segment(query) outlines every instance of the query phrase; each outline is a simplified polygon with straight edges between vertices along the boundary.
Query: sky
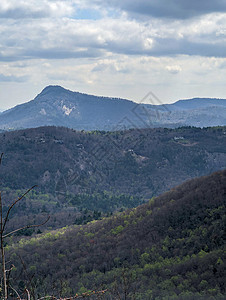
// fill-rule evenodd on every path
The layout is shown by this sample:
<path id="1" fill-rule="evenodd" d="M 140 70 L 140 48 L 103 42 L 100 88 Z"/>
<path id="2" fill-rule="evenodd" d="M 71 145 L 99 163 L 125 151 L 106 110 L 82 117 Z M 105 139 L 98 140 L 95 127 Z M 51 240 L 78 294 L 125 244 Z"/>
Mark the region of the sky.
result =
<path id="1" fill-rule="evenodd" d="M 226 0 L 83 0 L 66 0 L 62 1 L 48 0 L 0 0 L 0 109 L 6 109 L 33 99 L 43 88 L 49 85 L 60 85 L 71 90 L 95 95 L 124 98 L 140 102 L 145 98 L 145 101 L 154 104 L 171 103 L 181 99 L 186 99 L 194 97 L 203 97 L 226 98 Z M 151 94 L 155 96 L 149 97 L 144 97 Z"/>

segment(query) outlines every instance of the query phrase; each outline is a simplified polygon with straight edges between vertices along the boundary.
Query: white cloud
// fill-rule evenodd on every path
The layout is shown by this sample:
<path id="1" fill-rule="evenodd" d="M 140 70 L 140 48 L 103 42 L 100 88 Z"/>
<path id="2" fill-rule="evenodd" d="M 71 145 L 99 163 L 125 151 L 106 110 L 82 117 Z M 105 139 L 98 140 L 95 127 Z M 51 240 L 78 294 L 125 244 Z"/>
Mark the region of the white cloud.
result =
<path id="1" fill-rule="evenodd" d="M 102 58 L 109 53 L 119 53 L 131 55 L 138 55 L 163 56 L 180 54 L 189 55 L 196 55 L 226 57 L 226 36 L 224 35 L 226 26 L 226 14 L 216 14 L 189 21 L 166 21 L 154 19 L 149 22 L 143 23 L 133 20 L 128 20 L 123 17 L 119 19 L 106 18 L 98 20 L 77 20 L 69 18 L 45 18 L 41 23 L 39 19 L 27 20 L 7 20 L 2 23 L 0 27 L 1 40 L 0 45 L 0 60 L 4 61 L 43 58 L 54 59 L 52 58 L 65 59 L 65 58 L 98 57 Z"/>
<path id="2" fill-rule="evenodd" d="M 170 72 L 172 74 L 176 74 L 180 72 L 182 70 L 180 66 L 176 65 L 172 65 L 170 66 L 166 66 L 166 70 Z"/>

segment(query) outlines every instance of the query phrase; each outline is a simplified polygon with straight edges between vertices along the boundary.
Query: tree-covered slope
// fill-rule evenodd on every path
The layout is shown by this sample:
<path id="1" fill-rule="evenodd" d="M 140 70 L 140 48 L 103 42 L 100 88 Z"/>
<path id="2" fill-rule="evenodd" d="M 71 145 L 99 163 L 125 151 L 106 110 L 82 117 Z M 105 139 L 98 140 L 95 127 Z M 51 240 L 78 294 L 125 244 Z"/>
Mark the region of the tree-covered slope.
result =
<path id="1" fill-rule="evenodd" d="M 79 194 L 91 194 L 98 192 L 108 191 L 146 197 L 146 199 L 157 195 L 190 178 L 207 174 L 226 167 L 226 127 L 206 128 L 150 129 L 109 132 L 78 132 L 70 129 L 53 127 L 42 127 L 40 128 L 9 132 L 0 134 L 0 151 L 5 153 L 1 170 L 1 186 L 16 189 L 28 188 L 33 185 L 38 184 L 38 191 L 52 194 L 60 201 L 64 202 L 67 196 Z"/>
<path id="2" fill-rule="evenodd" d="M 38 185 L 19 205 L 15 207 L 10 217 L 9 229 L 15 229 L 19 224 L 38 223 L 43 220 L 43 215 L 48 214 L 52 216 L 46 227 L 55 229 L 72 224 L 84 224 L 94 219 L 98 219 L 115 212 L 138 206 L 152 197 L 164 192 L 188 179 L 198 176 L 209 174 L 216 170 L 226 168 L 226 128 L 222 127 L 201 129 L 197 128 L 157 129 L 134 130 L 113 132 L 78 132 L 70 129 L 51 127 L 40 128 L 0 133 L 0 152 L 5 152 L 0 170 L 0 185 L 2 193 L 4 212 L 10 203 L 33 185 Z M 29 230 L 19 234 L 31 235 L 33 231 Z"/>
<path id="3" fill-rule="evenodd" d="M 7 249 L 7 258 L 16 263 L 16 268 L 13 272 L 14 284 L 18 284 L 16 278 L 20 278 L 19 284 L 20 288 L 29 283 L 27 278 L 33 278 L 31 282 L 36 294 L 72 295 L 76 292 L 108 288 L 105 299 L 118 299 L 119 295 L 124 299 L 225 299 L 224 262 L 226 182 L 226 170 L 205 177 L 197 178 L 187 182 L 156 198 L 152 199 L 148 203 L 115 216 L 82 226 L 74 226 L 57 231 L 40 235 L 29 240 L 23 240 Z M 23 259 L 26 270 L 26 277 L 17 258 L 18 252 Z"/>

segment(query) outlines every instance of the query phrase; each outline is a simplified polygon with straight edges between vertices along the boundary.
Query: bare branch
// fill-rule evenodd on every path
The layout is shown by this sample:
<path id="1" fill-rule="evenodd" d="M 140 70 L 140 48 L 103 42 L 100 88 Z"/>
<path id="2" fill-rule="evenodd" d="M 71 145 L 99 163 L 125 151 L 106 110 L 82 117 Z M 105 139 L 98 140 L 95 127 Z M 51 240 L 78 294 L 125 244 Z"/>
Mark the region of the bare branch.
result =
<path id="1" fill-rule="evenodd" d="M 42 300 L 46 299 L 51 300 L 49 299 L 53 300 L 51 299 L 55 300 L 53 299 L 60 300 L 70 300 L 83 298 L 88 297 L 95 295 L 103 295 L 108 291 L 106 288 L 105 290 L 97 291 L 86 292 L 81 294 L 81 295 L 76 294 L 75 296 L 67 298 L 57 298 L 53 296 L 45 296 L 38 299 L 38 300 Z"/>
<path id="2" fill-rule="evenodd" d="M 3 233 L 5 228 L 5 227 L 8 220 L 9 215 L 11 210 L 14 206 L 14 205 L 23 199 L 30 191 L 36 187 L 38 186 L 36 185 L 35 185 L 29 189 L 20 197 L 15 201 L 14 202 L 9 208 L 6 215 L 3 226 L 2 231 Z"/>
<path id="3" fill-rule="evenodd" d="M 6 270 L 6 272 L 11 272 L 12 270 L 15 266 L 12 264 L 9 270 Z"/>
<path id="4" fill-rule="evenodd" d="M 0 192 L 0 232 L 2 237 L 3 229 L 3 217 L 2 204 L 1 191 Z"/>
<path id="5" fill-rule="evenodd" d="M 25 290 L 28 296 L 28 300 L 30 300 L 30 294 L 28 289 L 26 288 Z"/>
<path id="6" fill-rule="evenodd" d="M 12 265 L 10 269 L 6 270 L 5 256 L 4 251 L 4 238 L 18 231 L 26 228 L 37 227 L 38 227 L 45 224 L 49 220 L 50 216 L 48 217 L 46 221 L 41 224 L 35 225 L 29 225 L 22 228 L 20 228 L 9 233 L 5 235 L 3 235 L 5 230 L 6 225 L 9 219 L 9 215 L 11 211 L 15 204 L 22 200 L 36 185 L 34 185 L 34 186 L 27 190 L 24 194 L 11 204 L 11 205 L 7 211 L 5 219 L 3 221 L 3 207 L 2 203 L 1 192 L 0 193 L 0 240 L 2 265 L 2 269 L 4 284 L 4 293 L 3 295 L 5 300 L 9 299 L 8 298 L 8 287 L 11 287 L 11 288 L 16 294 L 18 299 L 22 300 L 18 292 L 12 287 L 10 286 L 9 281 L 9 277 L 12 270 L 14 266 Z M 1 166 L 3 156 L 3 152 L 0 155 L 0 164 Z M 26 290 L 28 300 L 30 300 L 30 294 L 28 290 Z M 7 275 L 8 272 L 8 277 Z"/>
<path id="7" fill-rule="evenodd" d="M 6 274 L 5 257 L 3 240 L 3 213 L 2 206 L 1 191 L 0 194 L 0 221 L 1 219 L 0 226 L 0 234 L 1 246 L 1 250 L 2 268 L 2 273 L 4 285 L 4 299 L 7 300 L 7 279 Z"/>
<path id="8" fill-rule="evenodd" d="M 8 236 L 17 232 L 21 230 L 30 228 L 39 227 L 47 223 L 50 218 L 50 216 L 48 216 L 48 217 L 43 223 L 35 225 L 28 225 L 15 230 L 8 233 L 9 234 L 3 235 L 3 238 L 8 237 Z"/>
<path id="9" fill-rule="evenodd" d="M 40 298 L 37 300 L 42 300 L 46 299 L 51 300 L 49 299 L 54 300 L 54 299 L 58 300 L 56 297 L 52 296 L 45 296 Z M 51 297 L 51 298 L 50 299 L 50 297 Z"/>
<path id="10" fill-rule="evenodd" d="M 22 300 L 18 292 L 10 285 L 10 288 L 14 291 L 17 296 L 17 299 Z"/>

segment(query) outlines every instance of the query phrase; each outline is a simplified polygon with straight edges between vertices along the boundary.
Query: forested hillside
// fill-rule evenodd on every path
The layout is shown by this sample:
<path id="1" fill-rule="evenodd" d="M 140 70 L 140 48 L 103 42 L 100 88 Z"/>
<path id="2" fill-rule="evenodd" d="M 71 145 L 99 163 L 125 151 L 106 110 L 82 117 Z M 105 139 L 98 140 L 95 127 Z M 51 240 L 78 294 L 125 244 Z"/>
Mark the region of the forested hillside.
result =
<path id="1" fill-rule="evenodd" d="M 191 178 L 207 174 L 226 167 L 226 127 L 206 128 L 151 129 L 110 132 L 97 131 L 91 132 L 78 132 L 70 129 L 51 127 L 40 128 L 0 133 L 0 151 L 4 153 L 0 174 L 1 178 L 0 184 L 4 205 L 3 209 L 6 210 L 8 205 L 28 188 L 34 185 L 39 185 L 32 192 L 27 195 L 26 199 L 15 208 L 10 219 L 9 227 L 13 229 L 19 224 L 39 222 L 43 219 L 43 215 L 52 214 L 47 226 L 53 229 L 72 224 L 84 224 L 92 220 L 107 216 L 112 213 L 137 206 L 184 181 Z M 34 231 L 30 230 L 20 234 L 31 235 Z"/>
<path id="2" fill-rule="evenodd" d="M 37 295 L 42 296 L 48 294 L 66 296 L 72 295 L 76 292 L 80 293 L 89 290 L 109 289 L 103 299 L 116 299 L 120 295 L 126 299 L 160 299 L 225 299 L 226 293 L 225 289 L 224 264 L 225 254 L 223 249 L 225 238 L 226 170 L 213 174 L 209 176 L 191 180 L 138 207 L 108 218 L 81 226 L 77 225 L 40 235 L 27 240 L 23 239 L 18 243 L 7 247 L 7 259 L 14 263 L 16 268 L 11 272 L 14 279 L 10 282 L 22 290 L 24 286 L 28 286 Z M 18 259 L 18 254 L 22 259 L 26 272 Z"/>
<path id="3" fill-rule="evenodd" d="M 5 153 L 1 173 L 1 187 L 6 187 L 16 189 L 28 188 L 37 183 L 39 191 L 57 195 L 64 201 L 64 196 L 66 192 L 74 194 L 101 192 L 105 190 L 141 196 L 148 198 L 157 195 L 182 182 L 193 177 L 204 175 L 226 167 L 226 127 L 206 128 L 202 129 L 198 128 L 158 129 L 131 130 L 127 131 L 109 132 L 96 131 L 92 132 L 78 132 L 70 129 L 53 127 L 44 127 L 40 128 L 1 133 L 0 138 L 1 152 Z"/>

